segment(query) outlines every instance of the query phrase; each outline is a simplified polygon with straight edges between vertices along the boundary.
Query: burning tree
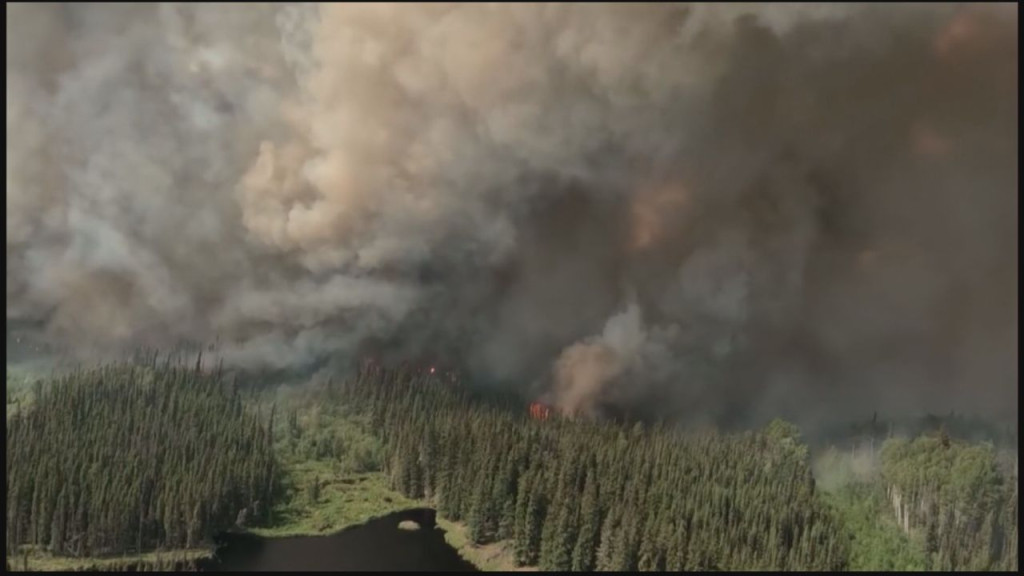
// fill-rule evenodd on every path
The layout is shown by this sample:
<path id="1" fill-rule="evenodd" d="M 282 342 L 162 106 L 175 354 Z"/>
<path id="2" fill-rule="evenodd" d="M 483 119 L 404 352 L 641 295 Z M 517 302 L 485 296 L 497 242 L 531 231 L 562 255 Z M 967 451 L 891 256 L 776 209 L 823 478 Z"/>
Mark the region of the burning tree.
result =
<path id="1" fill-rule="evenodd" d="M 551 411 L 550 407 L 540 403 L 535 402 L 530 404 L 529 411 L 530 417 L 536 420 L 545 420 L 549 418 Z"/>

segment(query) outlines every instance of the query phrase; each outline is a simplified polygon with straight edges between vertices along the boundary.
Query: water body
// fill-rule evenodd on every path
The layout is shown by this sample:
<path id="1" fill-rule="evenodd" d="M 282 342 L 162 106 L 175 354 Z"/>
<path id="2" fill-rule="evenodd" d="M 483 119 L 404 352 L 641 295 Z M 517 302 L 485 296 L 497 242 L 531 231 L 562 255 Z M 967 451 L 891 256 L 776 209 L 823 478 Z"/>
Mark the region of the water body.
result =
<path id="1" fill-rule="evenodd" d="M 219 538 L 216 558 L 201 562 L 198 568 L 202 571 L 433 571 L 476 571 L 474 566 L 460 557 L 455 549 L 446 543 L 443 531 L 436 527 L 435 511 L 431 509 L 413 509 L 395 513 L 328 536 L 264 538 L 249 534 L 225 534 Z M 401 521 L 414 521 L 421 527 L 417 530 L 405 530 L 398 527 Z"/>

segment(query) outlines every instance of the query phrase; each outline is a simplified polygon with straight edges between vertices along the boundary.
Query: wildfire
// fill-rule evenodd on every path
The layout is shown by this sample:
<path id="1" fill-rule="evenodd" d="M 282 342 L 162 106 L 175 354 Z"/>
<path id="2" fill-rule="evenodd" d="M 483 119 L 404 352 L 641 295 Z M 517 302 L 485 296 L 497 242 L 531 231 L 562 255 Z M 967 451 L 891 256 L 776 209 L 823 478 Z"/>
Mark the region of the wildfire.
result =
<path id="1" fill-rule="evenodd" d="M 362 360 L 361 371 L 366 374 L 373 374 L 390 370 L 396 370 L 400 373 L 425 377 L 435 378 L 439 381 L 449 381 L 453 383 L 458 381 L 459 375 L 457 370 L 443 365 L 439 366 L 422 361 L 404 361 L 396 364 L 383 362 L 375 357 L 367 357 Z"/>
<path id="2" fill-rule="evenodd" d="M 530 404 L 529 411 L 530 417 L 536 420 L 545 420 L 549 418 L 551 410 L 548 406 L 536 402 Z"/>

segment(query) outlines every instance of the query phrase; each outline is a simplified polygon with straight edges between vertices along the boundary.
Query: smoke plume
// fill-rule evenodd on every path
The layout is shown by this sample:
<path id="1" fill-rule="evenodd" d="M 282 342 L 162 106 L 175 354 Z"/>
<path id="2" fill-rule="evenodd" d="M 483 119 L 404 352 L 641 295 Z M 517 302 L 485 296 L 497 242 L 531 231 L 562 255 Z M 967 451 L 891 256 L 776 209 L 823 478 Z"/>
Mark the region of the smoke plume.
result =
<path id="1" fill-rule="evenodd" d="M 373 352 L 459 362 L 480 382 L 548 391 L 565 409 L 591 411 L 603 403 L 655 407 L 659 412 L 723 423 L 781 415 L 810 421 L 848 411 L 972 410 L 1015 418 L 1017 386 L 1017 5 L 612 5 L 67 5 L 7 5 L 7 319 L 42 322 L 46 337 L 92 357 L 134 346 L 219 340 L 225 362 L 253 368 L 291 366 Z"/>

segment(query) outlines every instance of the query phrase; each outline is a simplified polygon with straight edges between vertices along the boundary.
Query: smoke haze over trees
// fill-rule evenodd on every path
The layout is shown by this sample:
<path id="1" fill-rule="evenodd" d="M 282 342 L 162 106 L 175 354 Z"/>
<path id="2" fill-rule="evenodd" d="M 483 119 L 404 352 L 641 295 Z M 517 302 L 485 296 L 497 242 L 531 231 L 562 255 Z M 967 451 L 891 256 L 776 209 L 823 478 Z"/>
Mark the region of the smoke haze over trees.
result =
<path id="1" fill-rule="evenodd" d="M 563 409 L 589 411 L 603 404 L 654 403 L 668 413 L 713 421 L 785 416 L 824 420 L 839 412 L 959 410 L 1017 417 L 1017 10 L 1015 5 L 336 5 L 7 5 L 7 320 L 40 322 L 47 338 L 90 358 L 137 345 L 217 340 L 228 365 L 279 368 L 362 354 L 426 355 L 465 366 L 478 380 L 546 394 Z"/>

